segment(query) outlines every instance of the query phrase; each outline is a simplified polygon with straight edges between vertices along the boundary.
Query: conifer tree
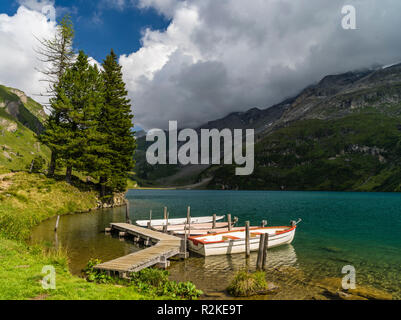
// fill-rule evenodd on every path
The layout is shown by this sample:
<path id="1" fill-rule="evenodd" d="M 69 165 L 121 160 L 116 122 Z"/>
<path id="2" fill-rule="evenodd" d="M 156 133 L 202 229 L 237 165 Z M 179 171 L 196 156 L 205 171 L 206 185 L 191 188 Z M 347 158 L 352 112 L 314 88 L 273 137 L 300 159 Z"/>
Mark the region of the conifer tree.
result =
<path id="1" fill-rule="evenodd" d="M 104 141 L 103 134 L 98 129 L 98 121 L 104 100 L 103 97 L 103 83 L 100 72 L 96 66 L 89 66 L 88 57 L 81 50 L 76 61 L 72 67 L 65 72 L 57 89 L 57 97 L 52 102 L 60 112 L 60 124 L 58 128 L 62 143 L 55 147 L 63 162 L 66 167 L 66 182 L 71 182 L 73 168 L 92 174 L 92 171 L 99 166 L 97 159 L 99 158 L 97 150 L 102 148 Z"/>
<path id="2" fill-rule="evenodd" d="M 133 156 L 136 148 L 136 143 L 132 129 L 133 125 L 133 116 L 131 112 L 131 105 L 130 101 L 127 97 L 128 93 L 125 87 L 122 74 L 122 68 L 118 63 L 116 55 L 112 49 L 111 52 L 103 62 L 104 96 L 104 104 L 100 116 L 98 129 L 105 134 L 105 143 L 107 146 L 103 155 L 105 163 L 101 170 L 100 175 L 101 195 L 103 196 L 107 193 L 111 193 L 115 191 L 125 191 L 127 184 L 128 172 L 132 170 L 134 166 Z"/>
<path id="3" fill-rule="evenodd" d="M 51 152 L 51 158 L 48 173 L 50 176 L 54 175 L 56 167 L 56 162 L 58 157 L 57 146 L 63 142 L 63 138 L 60 132 L 64 130 L 60 127 L 62 123 L 61 118 L 62 110 L 58 110 L 55 98 L 58 93 L 58 87 L 63 76 L 66 70 L 72 65 L 74 56 L 73 45 L 74 32 L 73 25 L 69 16 L 65 16 L 60 22 L 55 35 L 53 39 L 38 39 L 40 47 L 37 51 L 40 60 L 45 63 L 46 68 L 39 71 L 46 76 L 43 80 L 49 83 L 46 95 L 50 97 L 50 114 L 45 124 L 45 132 L 39 136 L 39 140 L 50 148 Z"/>

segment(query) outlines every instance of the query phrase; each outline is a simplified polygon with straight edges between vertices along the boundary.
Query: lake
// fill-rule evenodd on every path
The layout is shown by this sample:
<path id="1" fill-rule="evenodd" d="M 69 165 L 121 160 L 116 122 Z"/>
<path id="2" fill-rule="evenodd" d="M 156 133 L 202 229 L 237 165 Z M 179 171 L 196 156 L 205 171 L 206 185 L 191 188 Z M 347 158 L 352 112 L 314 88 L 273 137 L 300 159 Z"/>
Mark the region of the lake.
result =
<path id="1" fill-rule="evenodd" d="M 163 207 L 167 205 L 170 218 L 186 217 L 187 206 L 191 206 L 191 216 L 208 216 L 214 213 L 221 215 L 229 213 L 239 218 L 239 225 L 243 226 L 248 219 L 252 225 L 260 225 L 262 220 L 267 220 L 269 225 L 288 225 L 291 220 L 303 219 L 297 230 L 294 242 L 290 245 L 268 250 L 268 273 L 272 281 L 279 285 L 280 290 L 274 299 L 312 299 L 319 293 L 313 285 L 316 280 L 330 277 L 343 278 L 342 267 L 348 265 L 355 267 L 357 285 L 367 285 L 389 292 L 397 299 L 401 299 L 401 194 L 395 193 L 312 192 L 248 191 L 159 190 L 130 190 L 127 194 L 127 198 L 130 202 L 130 216 L 133 221 L 140 219 L 149 219 L 149 210 L 153 210 L 152 219 L 163 218 Z M 72 272 L 78 274 L 90 258 L 99 258 L 105 261 L 142 249 L 129 241 L 122 241 L 104 233 L 104 228 L 109 226 L 109 222 L 125 222 L 125 208 L 114 208 L 83 214 L 61 216 L 58 233 L 54 234 L 55 218 L 46 221 L 34 229 L 32 236 L 32 242 L 58 243 L 67 248 Z M 257 253 L 252 253 L 251 258 L 247 261 L 243 254 L 228 256 L 208 257 L 192 256 L 184 261 L 173 261 L 169 270 L 173 280 L 191 280 L 201 289 L 212 294 L 225 289 L 236 271 L 245 268 L 255 270 Z M 276 271 L 284 267 L 292 271 L 285 277 L 278 275 Z"/>

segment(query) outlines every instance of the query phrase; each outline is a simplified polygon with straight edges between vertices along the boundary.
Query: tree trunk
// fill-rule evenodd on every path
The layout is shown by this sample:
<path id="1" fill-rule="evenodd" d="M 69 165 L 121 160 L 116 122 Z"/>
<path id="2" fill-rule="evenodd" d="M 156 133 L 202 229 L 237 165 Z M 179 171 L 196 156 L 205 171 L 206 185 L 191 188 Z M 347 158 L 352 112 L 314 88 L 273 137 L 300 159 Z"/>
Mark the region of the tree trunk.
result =
<path id="1" fill-rule="evenodd" d="M 105 197 L 106 193 L 106 187 L 105 185 L 107 181 L 108 180 L 104 177 L 100 177 L 99 181 L 100 187 L 101 191 L 100 189 L 100 194 L 101 198 Z"/>
<path id="2" fill-rule="evenodd" d="M 66 173 L 66 182 L 70 184 L 71 184 L 72 180 L 72 166 L 67 166 Z"/>
<path id="3" fill-rule="evenodd" d="M 49 166 L 48 175 L 50 176 L 54 176 L 55 172 L 56 166 L 57 155 L 56 152 L 52 151 L 51 156 L 51 158 Z"/>

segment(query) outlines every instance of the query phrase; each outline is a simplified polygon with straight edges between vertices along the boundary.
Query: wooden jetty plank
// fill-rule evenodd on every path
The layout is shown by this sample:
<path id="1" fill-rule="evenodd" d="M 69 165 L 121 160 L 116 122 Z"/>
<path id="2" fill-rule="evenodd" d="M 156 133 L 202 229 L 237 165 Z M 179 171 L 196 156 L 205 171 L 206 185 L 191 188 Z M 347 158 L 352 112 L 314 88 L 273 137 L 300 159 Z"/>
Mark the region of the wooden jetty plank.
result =
<path id="1" fill-rule="evenodd" d="M 117 272 L 125 276 L 127 273 L 139 271 L 143 269 L 160 263 L 167 266 L 168 262 L 167 259 L 181 253 L 181 239 L 177 237 L 149 229 L 125 223 L 112 223 L 110 225 L 112 230 L 115 230 L 119 232 L 124 232 L 133 236 L 154 242 L 156 243 L 156 245 L 128 255 L 103 263 L 97 265 L 93 268 L 100 270 Z"/>
<path id="2" fill-rule="evenodd" d="M 163 233 L 154 230 L 141 227 L 134 225 L 123 223 L 111 223 L 110 225 L 112 229 L 117 229 L 115 230 L 123 231 L 130 234 L 140 236 L 141 238 L 148 237 L 158 241 L 170 240 L 174 241 L 175 240 L 181 240 L 173 236 Z"/>

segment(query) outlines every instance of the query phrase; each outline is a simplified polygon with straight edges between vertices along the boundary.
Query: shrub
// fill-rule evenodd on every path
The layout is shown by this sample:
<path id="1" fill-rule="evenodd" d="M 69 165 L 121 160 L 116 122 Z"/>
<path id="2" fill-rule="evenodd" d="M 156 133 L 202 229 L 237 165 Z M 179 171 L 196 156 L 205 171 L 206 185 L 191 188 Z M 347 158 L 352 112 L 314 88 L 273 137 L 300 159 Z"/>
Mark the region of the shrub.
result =
<path id="1" fill-rule="evenodd" d="M 88 282 L 105 283 L 111 282 L 114 279 L 110 276 L 106 274 L 108 273 L 95 269 L 94 270 L 94 266 L 101 263 L 101 259 L 90 259 L 83 271 L 85 277 Z"/>
<path id="2" fill-rule="evenodd" d="M 254 295 L 261 294 L 265 294 L 268 290 L 268 284 L 266 280 L 266 276 L 265 272 L 259 271 L 254 273 L 250 273 L 246 271 L 239 271 L 235 276 L 232 282 L 227 289 L 228 293 L 234 296 L 239 297 L 248 297 Z"/>
<path id="3" fill-rule="evenodd" d="M 116 277 L 112 277 L 101 271 L 94 269 L 94 266 L 101 263 L 101 260 L 97 259 L 91 259 L 88 263 L 83 272 L 87 281 L 99 283 L 107 283 L 118 284 L 128 286 L 134 286 L 138 291 L 155 296 L 163 296 L 172 298 L 197 299 L 203 292 L 197 289 L 193 283 L 189 282 L 178 282 L 168 280 L 169 273 L 168 271 L 152 268 L 147 268 L 140 271 L 132 273 L 128 279 L 121 279 Z"/>
<path id="4" fill-rule="evenodd" d="M 27 166 L 27 170 L 28 168 L 31 173 L 39 173 L 43 168 L 46 162 L 46 161 L 43 157 L 39 155 L 40 156 L 35 156 L 31 163 Z"/>
<path id="5" fill-rule="evenodd" d="M 168 271 L 152 268 L 147 268 L 132 274 L 131 278 L 134 284 L 141 290 L 147 290 L 145 291 L 153 290 L 154 293 L 159 296 L 163 296 L 180 297 L 186 299 L 197 299 L 203 292 L 197 289 L 195 285 L 191 282 L 178 282 L 168 280 L 169 273 Z"/>

